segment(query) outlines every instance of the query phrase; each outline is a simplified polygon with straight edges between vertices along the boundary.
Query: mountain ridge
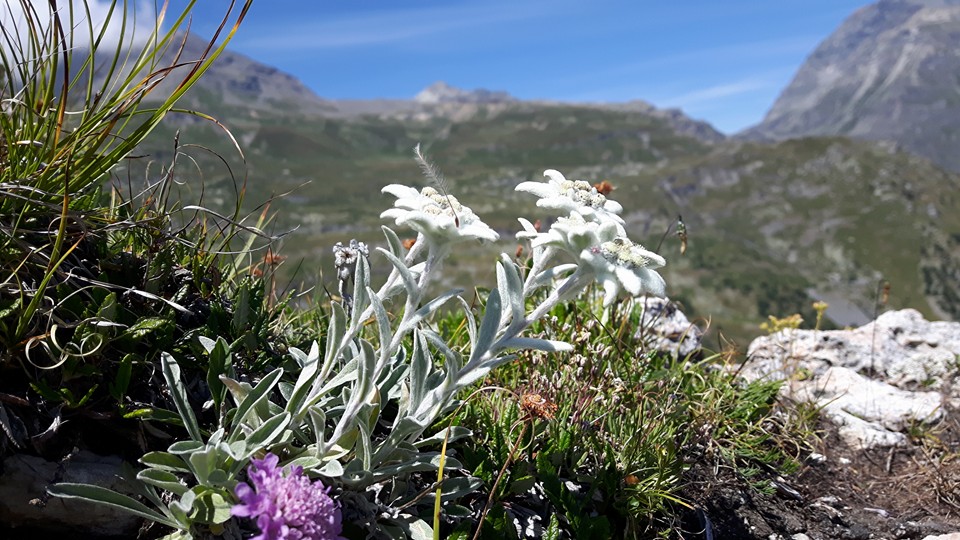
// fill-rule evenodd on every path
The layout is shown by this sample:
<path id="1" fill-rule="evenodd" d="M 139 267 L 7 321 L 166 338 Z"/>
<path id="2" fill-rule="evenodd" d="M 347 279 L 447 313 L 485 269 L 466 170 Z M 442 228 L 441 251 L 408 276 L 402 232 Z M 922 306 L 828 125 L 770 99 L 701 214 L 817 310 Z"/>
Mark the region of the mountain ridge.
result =
<path id="1" fill-rule="evenodd" d="M 954 171 L 960 170 L 960 46 L 960 0 L 882 0 L 856 11 L 811 53 L 760 123 L 740 133 L 737 137 L 754 140 L 779 140 L 812 135 L 841 135 L 870 140 L 891 141 Z"/>

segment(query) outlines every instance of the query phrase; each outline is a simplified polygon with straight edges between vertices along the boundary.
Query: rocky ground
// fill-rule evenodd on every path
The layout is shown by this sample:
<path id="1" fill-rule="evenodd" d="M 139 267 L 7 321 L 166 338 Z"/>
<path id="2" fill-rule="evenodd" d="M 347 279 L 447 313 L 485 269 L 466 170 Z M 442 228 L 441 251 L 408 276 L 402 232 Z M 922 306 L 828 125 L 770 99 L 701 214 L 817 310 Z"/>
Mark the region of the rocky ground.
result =
<path id="1" fill-rule="evenodd" d="M 891 539 L 960 540 L 960 392 L 957 385 L 960 350 L 960 323 L 927 322 L 913 309 L 885 313 L 877 321 L 854 330 L 834 331 L 787 330 L 755 341 L 750 348 L 744 377 L 786 377 L 783 399 L 813 403 L 821 412 L 821 438 L 799 472 L 777 483 L 775 494 L 760 494 L 729 470 L 694 470 L 698 482 L 688 490 L 691 499 L 706 501 L 696 532 L 684 537 L 715 539 Z"/>

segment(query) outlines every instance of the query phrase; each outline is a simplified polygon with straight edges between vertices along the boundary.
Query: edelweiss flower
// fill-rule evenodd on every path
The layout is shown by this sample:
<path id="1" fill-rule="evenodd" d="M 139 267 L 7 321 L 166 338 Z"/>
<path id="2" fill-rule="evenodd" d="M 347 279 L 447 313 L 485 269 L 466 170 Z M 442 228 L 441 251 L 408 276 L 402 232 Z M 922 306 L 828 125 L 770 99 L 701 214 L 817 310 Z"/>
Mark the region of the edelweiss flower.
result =
<path id="1" fill-rule="evenodd" d="M 381 218 L 392 218 L 398 226 L 406 225 L 423 234 L 432 241 L 441 243 L 454 242 L 471 238 L 481 240 L 497 241 L 499 235 L 477 217 L 469 207 L 461 205 L 457 199 L 451 195 L 443 194 L 431 187 L 425 187 L 420 191 L 400 184 L 392 184 L 383 188 L 382 192 L 397 196 L 394 207 L 381 213 Z"/>
<path id="2" fill-rule="evenodd" d="M 588 182 L 580 180 L 576 181 L 567 180 L 559 171 L 550 169 L 544 172 L 544 176 L 548 178 L 549 182 L 522 182 L 515 189 L 522 192 L 527 192 L 538 196 L 537 206 L 558 211 L 563 214 L 576 212 L 588 219 L 596 221 L 610 221 L 622 225 L 624 220 L 617 215 L 623 210 L 621 205 L 599 193 L 595 187 Z"/>
<path id="3" fill-rule="evenodd" d="M 531 238 L 531 246 L 535 248 L 541 246 L 551 246 L 566 252 L 576 259 L 582 251 L 599 245 L 605 241 L 610 240 L 623 233 L 622 227 L 610 221 L 601 222 L 587 221 L 583 216 L 576 212 L 572 212 L 568 217 L 558 217 L 547 232 L 539 233 L 527 220 L 520 218 L 524 231 L 516 234 L 518 238 Z"/>
<path id="4" fill-rule="evenodd" d="M 320 481 L 311 483 L 310 479 L 303 475 L 303 467 L 292 467 L 285 476 L 278 466 L 279 458 L 270 452 L 261 460 L 254 459 L 248 470 L 248 477 L 255 488 L 241 482 L 234 490 L 241 503 L 231 509 L 231 515 L 256 519 L 261 534 L 251 540 L 342 540 L 340 534 L 342 530 L 340 510 Z"/>
<path id="5" fill-rule="evenodd" d="M 352 238 L 348 246 L 344 246 L 341 242 L 337 242 L 332 250 L 335 257 L 334 265 L 337 270 L 338 278 L 342 281 L 346 281 L 353 277 L 355 271 L 358 258 L 362 256 L 365 257 L 369 256 L 369 249 L 364 242 L 359 242 Z"/>
<path id="6" fill-rule="evenodd" d="M 641 245 L 635 244 L 626 236 L 619 236 L 611 240 L 581 252 L 580 259 L 590 267 L 598 280 L 602 283 L 605 291 L 603 306 L 610 306 L 622 287 L 634 297 L 645 293 L 663 297 L 665 293 L 665 281 L 654 269 L 664 266 L 667 262 L 659 255 L 647 250 Z"/>
<path id="7" fill-rule="evenodd" d="M 525 231 L 517 233 L 517 238 L 529 238 L 533 247 L 544 246 L 551 247 L 567 253 L 576 260 L 581 272 L 588 272 L 604 285 L 604 305 L 610 305 L 622 288 L 634 296 L 647 293 L 663 297 L 666 283 L 654 269 L 664 266 L 667 262 L 659 255 L 647 250 L 641 245 L 633 243 L 626 235 L 621 226 L 610 221 L 596 222 L 588 221 L 576 211 L 567 216 L 558 218 L 547 232 L 537 232 L 534 226 L 524 219 L 519 219 Z"/>

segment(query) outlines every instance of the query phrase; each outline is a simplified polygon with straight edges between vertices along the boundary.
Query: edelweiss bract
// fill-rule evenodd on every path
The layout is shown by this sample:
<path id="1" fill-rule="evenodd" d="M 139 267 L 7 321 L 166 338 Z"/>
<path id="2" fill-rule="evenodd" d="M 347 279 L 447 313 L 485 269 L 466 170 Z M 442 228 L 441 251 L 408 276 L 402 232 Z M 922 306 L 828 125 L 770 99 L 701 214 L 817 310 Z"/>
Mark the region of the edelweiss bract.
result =
<path id="1" fill-rule="evenodd" d="M 408 226 L 421 233 L 429 240 L 437 244 L 451 243 L 469 239 L 496 241 L 500 236 L 476 216 L 470 208 L 462 205 L 454 196 L 442 194 L 430 186 L 418 191 L 413 188 L 398 184 L 392 184 L 383 188 L 382 192 L 398 197 L 392 208 L 383 212 L 380 218 L 392 218 L 398 226 Z"/>
<path id="2" fill-rule="evenodd" d="M 665 281 L 654 269 L 665 266 L 665 260 L 659 255 L 649 251 L 625 237 L 618 237 L 580 253 L 580 259 L 590 267 L 598 282 L 602 283 L 605 292 L 604 299 L 604 306 L 611 305 L 622 288 L 632 295 L 651 294 L 657 296 L 665 296 Z"/>
<path id="3" fill-rule="evenodd" d="M 515 189 L 522 192 L 526 192 L 538 196 L 537 206 L 558 211 L 562 214 L 576 212 L 588 219 L 596 221 L 610 221 L 622 225 L 624 220 L 618 215 L 622 210 L 622 206 L 615 201 L 608 199 L 598 192 L 596 188 L 586 181 L 571 181 L 566 179 L 563 174 L 555 170 L 551 169 L 544 172 L 544 176 L 548 178 L 548 182 L 522 182 Z"/>

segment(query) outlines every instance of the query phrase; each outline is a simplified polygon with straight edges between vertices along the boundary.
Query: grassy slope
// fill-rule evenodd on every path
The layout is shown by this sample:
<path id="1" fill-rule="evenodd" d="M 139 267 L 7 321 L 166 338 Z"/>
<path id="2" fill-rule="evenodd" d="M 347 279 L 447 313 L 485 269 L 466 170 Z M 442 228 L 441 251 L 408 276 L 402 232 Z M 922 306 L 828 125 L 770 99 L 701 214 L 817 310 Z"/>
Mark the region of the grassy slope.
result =
<path id="1" fill-rule="evenodd" d="M 329 261 L 330 245 L 353 237 L 379 243 L 378 214 L 391 202 L 378 191 L 388 183 L 422 184 L 410 150 L 418 140 L 446 174 L 456 195 L 503 234 L 500 246 L 473 248 L 449 268 L 452 281 L 472 275 L 477 262 L 492 260 L 497 250 L 514 251 L 515 216 L 540 217 L 531 199 L 513 192 L 516 183 L 538 177 L 545 168 L 557 168 L 570 177 L 611 181 L 619 188 L 612 196 L 623 204 L 632 237 L 654 247 L 678 213 L 683 215 L 691 233 L 690 251 L 682 258 L 672 235 L 661 249 L 670 263 L 666 272 L 672 296 L 681 298 L 696 315 L 708 317 L 736 338 L 757 334 L 757 324 L 769 314 L 810 313 L 807 290 L 827 291 L 829 297 L 850 300 L 871 314 L 878 279 L 892 282 L 891 307 L 915 307 L 930 316 L 960 316 L 960 306 L 945 301 L 938 307 L 930 302 L 926 293 L 952 289 L 952 285 L 934 282 L 948 274 L 958 255 L 949 238 L 960 232 L 960 219 L 953 214 L 959 180 L 918 159 L 869 144 L 829 138 L 804 139 L 773 145 L 731 143 L 709 146 L 675 133 L 661 121 L 642 114 L 573 107 L 541 107 L 523 104 L 502 111 L 480 113 L 466 120 L 308 119 L 280 115 L 252 117 L 248 110 L 218 110 L 246 151 L 249 170 L 247 201 L 263 201 L 272 194 L 296 190 L 273 206 L 278 212 L 277 231 L 300 227 L 283 241 L 285 254 L 306 260 L 298 279 L 314 280 Z M 214 147 L 230 159 L 229 144 L 209 126 L 186 125 L 180 140 Z M 228 189 L 222 170 L 207 159 L 206 188 L 216 193 Z M 170 142 L 173 127 L 167 127 L 154 140 Z M 936 266 L 924 283 L 921 264 Z"/>

